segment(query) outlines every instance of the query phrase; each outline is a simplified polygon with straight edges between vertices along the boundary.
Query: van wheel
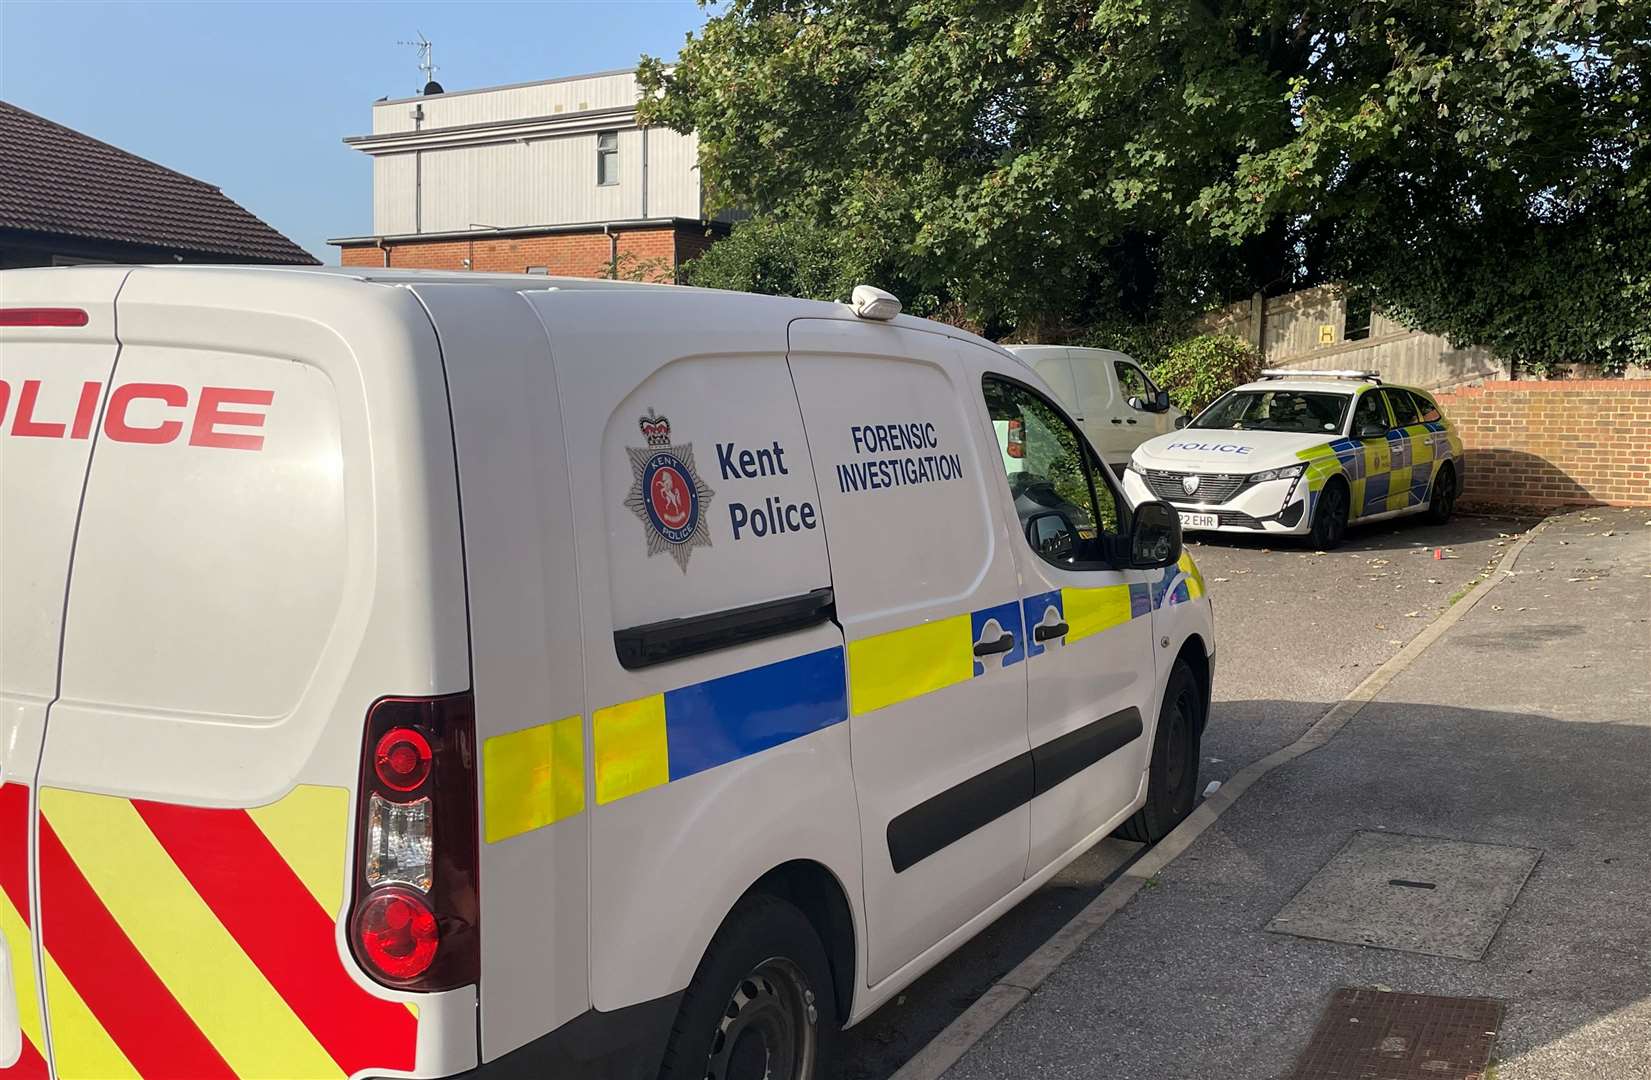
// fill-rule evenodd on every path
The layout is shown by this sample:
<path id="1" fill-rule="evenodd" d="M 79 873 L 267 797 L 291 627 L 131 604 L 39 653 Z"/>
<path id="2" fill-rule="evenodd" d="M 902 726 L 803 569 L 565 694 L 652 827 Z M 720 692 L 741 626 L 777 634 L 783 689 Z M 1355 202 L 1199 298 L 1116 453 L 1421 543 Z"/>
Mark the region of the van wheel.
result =
<path id="1" fill-rule="evenodd" d="M 686 991 L 662 1061 L 661 1080 L 816 1080 L 827 1075 L 825 1064 L 836 1041 L 838 1022 L 830 968 L 823 945 L 809 922 L 795 906 L 768 894 L 756 894 L 739 903 L 715 936 Z"/>
<path id="2" fill-rule="evenodd" d="M 1441 466 L 1434 481 L 1426 516 L 1429 523 L 1442 525 L 1449 521 L 1453 513 L 1457 496 L 1455 476 L 1453 466 L 1448 463 Z"/>
<path id="3" fill-rule="evenodd" d="M 1157 727 L 1149 769 L 1147 798 L 1144 806 L 1116 831 L 1121 838 L 1143 843 L 1153 843 L 1163 838 L 1192 811 L 1197 789 L 1205 696 L 1194 673 L 1184 660 L 1177 660 L 1169 679 Z"/>
<path id="4" fill-rule="evenodd" d="M 1346 485 L 1338 480 L 1333 480 L 1321 491 L 1313 519 L 1309 539 L 1316 550 L 1327 551 L 1339 546 L 1345 536 L 1350 514 L 1350 493 Z"/>

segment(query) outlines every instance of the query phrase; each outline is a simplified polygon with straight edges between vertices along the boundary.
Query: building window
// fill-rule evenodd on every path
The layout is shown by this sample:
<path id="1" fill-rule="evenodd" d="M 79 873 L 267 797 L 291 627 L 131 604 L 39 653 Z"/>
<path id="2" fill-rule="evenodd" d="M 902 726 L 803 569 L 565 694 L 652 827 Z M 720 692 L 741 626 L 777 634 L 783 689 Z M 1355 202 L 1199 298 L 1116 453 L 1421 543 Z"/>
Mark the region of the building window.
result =
<path id="1" fill-rule="evenodd" d="M 597 133 L 597 182 L 599 186 L 617 185 L 619 181 L 618 164 L 618 133 L 614 131 Z"/>
<path id="2" fill-rule="evenodd" d="M 1368 294 L 1351 293 L 1345 299 L 1345 314 L 1343 339 L 1347 341 L 1367 339 L 1371 333 L 1372 304 Z"/>

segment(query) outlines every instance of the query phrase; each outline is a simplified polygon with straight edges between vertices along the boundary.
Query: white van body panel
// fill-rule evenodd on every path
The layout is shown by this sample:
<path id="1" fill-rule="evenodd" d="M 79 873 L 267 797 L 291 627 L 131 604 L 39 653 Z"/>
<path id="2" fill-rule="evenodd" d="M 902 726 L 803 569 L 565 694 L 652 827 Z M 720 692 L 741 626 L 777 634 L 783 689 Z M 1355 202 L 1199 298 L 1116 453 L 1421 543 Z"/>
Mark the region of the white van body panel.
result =
<path id="1" fill-rule="evenodd" d="M 1129 395 L 1120 388 L 1116 365 L 1125 364 L 1145 373 L 1140 364 L 1125 353 L 1107 349 L 1045 345 L 1009 345 L 1006 350 L 1030 365 L 1052 390 L 1056 401 L 1065 407 L 1106 463 L 1119 472 L 1141 442 L 1175 430 L 1184 414 L 1173 406 L 1162 412 L 1132 408 L 1128 403 Z"/>
<path id="2" fill-rule="evenodd" d="M 631 671 L 618 663 L 614 630 L 773 599 L 832 583 L 820 526 L 756 537 L 748 520 L 735 539 L 733 507 L 753 509 L 772 497 L 784 504 L 819 503 L 785 356 L 785 315 L 796 307 L 827 307 L 721 293 L 669 289 L 544 292 L 529 298 L 548 330 L 561 398 L 578 406 L 564 411 L 565 441 L 570 454 L 594 782 L 591 806 L 591 1000 L 602 1011 L 682 991 L 717 927 L 738 898 L 765 873 L 789 861 L 815 862 L 839 882 L 857 912 L 860 883 L 858 835 L 841 825 L 856 818 L 848 727 L 841 723 L 682 777 L 673 758 L 669 774 L 626 783 L 615 767 L 613 792 L 604 795 L 603 730 L 658 702 L 673 727 L 675 705 L 719 700 L 721 680 L 830 654 L 840 683 L 842 635 L 833 624 Z M 626 503 L 635 478 L 629 451 L 648 449 L 639 421 L 650 412 L 669 421 L 668 446 L 677 447 L 709 492 L 700 511 L 708 542 L 687 547 L 684 566 L 670 551 L 649 555 L 647 526 Z M 740 469 L 739 451 L 752 450 L 751 475 L 724 473 L 717 444 L 730 445 L 729 464 Z M 755 450 L 768 449 L 771 468 L 755 462 Z"/>
<path id="3" fill-rule="evenodd" d="M 908 317 L 872 323 L 841 305 L 679 288 L 499 275 L 188 267 L 6 272 L 0 301 L 83 307 L 88 325 L 69 330 L 0 329 L 4 624 L 0 636 L 0 1056 L 37 1046 L 58 1080 L 113 1074 L 112 1058 L 170 1022 L 154 1002 L 169 995 L 238 1075 L 446 1077 L 508 1056 L 522 1064 L 555 1040 L 670 1020 L 720 926 L 755 883 L 801 880 L 842 907 L 828 943 L 844 1020 L 859 1020 L 1044 882 L 1143 804 L 1148 754 L 1169 669 L 1189 645 L 1213 657 L 1210 604 L 1189 557 L 1167 571 L 1065 572 L 1037 561 L 1004 480 L 1005 438 L 986 413 L 981 377 L 995 371 L 1058 400 L 1082 392 L 1068 349 L 1041 356 L 1052 377 L 973 335 Z M 434 994 L 389 990 L 356 966 L 348 934 L 366 715 L 379 698 L 470 693 L 474 700 L 480 985 Z M 285 860 L 281 887 L 319 902 L 342 1002 L 399 1033 L 385 1057 L 322 1057 L 326 1015 L 282 1011 L 205 899 L 250 857 Z M 1033 768 L 1036 753 L 1099 715 L 1137 709 L 1142 734 L 1055 788 L 1024 791 L 966 829 L 953 820 L 985 774 Z M 156 992 L 129 993 L 112 1020 L 68 934 L 67 865 L 72 862 L 154 970 Z M 644 648 L 675 624 L 818 596 L 834 606 L 805 626 L 653 656 Z M 1112 589 L 1132 597 L 1128 621 L 1036 654 L 1027 641 L 1049 593 Z M 249 845 L 194 848 L 167 829 L 232 822 Z M 4 901 L 19 875 L 25 900 L 45 900 L 44 941 Z M 32 414 L 64 437 L 14 433 L 22 386 L 33 379 Z M 180 1067 L 132 1057 L 129 1072 L 175 1076 Z"/>

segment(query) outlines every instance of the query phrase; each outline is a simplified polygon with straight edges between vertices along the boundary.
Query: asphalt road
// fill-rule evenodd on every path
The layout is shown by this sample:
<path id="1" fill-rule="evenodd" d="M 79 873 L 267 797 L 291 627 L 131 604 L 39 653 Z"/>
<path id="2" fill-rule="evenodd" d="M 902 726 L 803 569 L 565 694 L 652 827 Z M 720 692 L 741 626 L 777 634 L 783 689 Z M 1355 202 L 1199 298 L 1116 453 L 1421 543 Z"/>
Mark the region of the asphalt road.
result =
<path id="1" fill-rule="evenodd" d="M 1395 678 L 1331 742 L 1265 776 L 951 1069 L 948 1080 L 1210 1077 L 1261 1080 L 1287 1075 L 1334 990 L 1343 987 L 1494 999 L 1507 1003 L 1492 1064 L 1502 1080 L 1641 1080 L 1651 1073 L 1651 913 L 1642 897 L 1651 873 L 1651 681 L 1651 529 L 1644 509 L 1587 511 L 1552 520 L 1499 585 Z M 1293 934 L 1285 909 L 1298 920 L 1315 876 L 1359 834 L 1427 844 L 1427 838 L 1534 853 L 1537 859 L 1479 955 L 1401 951 Z M 1473 878 L 1453 856 L 1435 867 L 1458 880 L 1439 884 L 1439 905 L 1427 893 L 1388 889 L 1380 903 L 1352 905 L 1353 921 L 1373 926 L 1392 912 L 1412 931 L 1446 935 L 1466 911 Z"/>
<path id="2" fill-rule="evenodd" d="M 1224 534 L 1191 534 L 1188 548 L 1203 574 L 1215 605 L 1217 646 L 1215 700 L 1204 744 L 1201 783 L 1226 779 L 1243 766 L 1295 740 L 1335 702 L 1396 651 L 1496 563 L 1529 523 L 1510 519 L 1460 516 L 1442 528 L 1403 521 L 1353 530 L 1343 547 L 1332 554 Z M 1078 912 L 1141 850 L 1140 846 L 1110 839 L 1091 851 L 872 1016 L 844 1034 L 838 1074 L 844 1080 L 873 1080 L 889 1076 L 986 990 Z"/>

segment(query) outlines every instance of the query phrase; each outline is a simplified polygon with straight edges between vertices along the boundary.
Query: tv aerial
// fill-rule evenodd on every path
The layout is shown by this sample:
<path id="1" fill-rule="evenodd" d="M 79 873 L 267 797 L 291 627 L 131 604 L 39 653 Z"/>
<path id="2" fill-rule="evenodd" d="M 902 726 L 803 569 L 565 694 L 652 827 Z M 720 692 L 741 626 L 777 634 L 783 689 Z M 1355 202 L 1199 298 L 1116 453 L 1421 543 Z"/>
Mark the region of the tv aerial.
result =
<path id="1" fill-rule="evenodd" d="M 443 89 L 433 76 L 439 67 L 432 62 L 432 42 L 419 31 L 416 41 L 397 41 L 398 45 L 413 47 L 417 49 L 419 54 L 419 67 L 424 77 L 424 83 L 421 93 L 426 96 L 443 93 Z"/>

